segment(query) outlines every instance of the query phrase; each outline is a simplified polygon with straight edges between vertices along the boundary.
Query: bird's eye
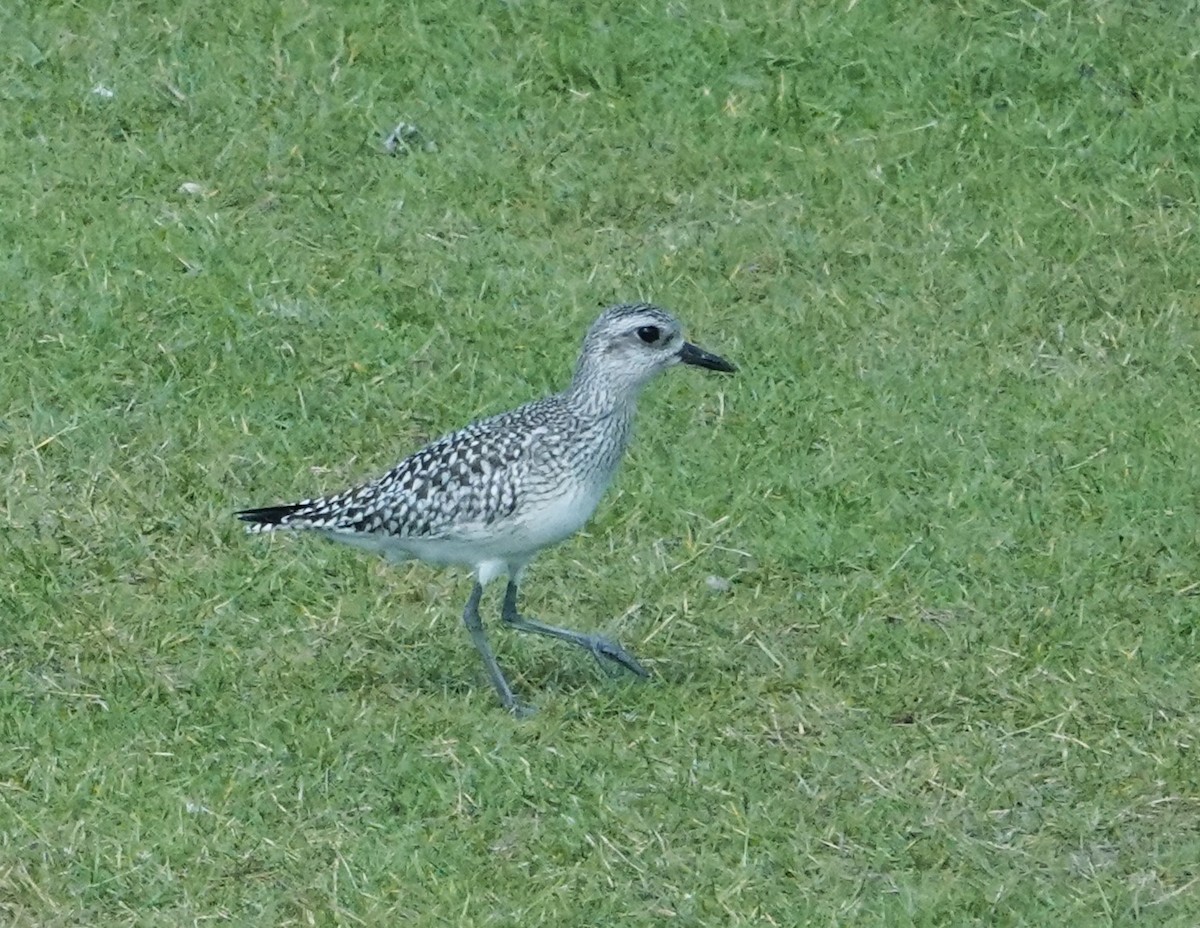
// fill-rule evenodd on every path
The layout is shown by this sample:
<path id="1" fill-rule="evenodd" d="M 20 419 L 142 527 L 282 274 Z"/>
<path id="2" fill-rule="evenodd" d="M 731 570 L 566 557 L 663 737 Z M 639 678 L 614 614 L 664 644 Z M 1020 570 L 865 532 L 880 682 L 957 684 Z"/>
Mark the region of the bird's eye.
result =
<path id="1" fill-rule="evenodd" d="M 637 335 L 645 344 L 652 344 L 660 339 L 661 333 L 659 328 L 655 326 L 644 326 L 637 329 Z"/>

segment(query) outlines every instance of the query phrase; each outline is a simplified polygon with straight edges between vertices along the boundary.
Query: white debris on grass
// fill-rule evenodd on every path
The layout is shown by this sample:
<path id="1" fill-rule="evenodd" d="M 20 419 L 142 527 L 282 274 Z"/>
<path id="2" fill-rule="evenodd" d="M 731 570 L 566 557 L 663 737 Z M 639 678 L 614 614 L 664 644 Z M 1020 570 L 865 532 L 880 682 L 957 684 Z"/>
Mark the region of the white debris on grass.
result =
<path id="1" fill-rule="evenodd" d="M 383 146 L 385 153 L 399 156 L 406 155 L 415 150 L 430 152 L 437 151 L 436 143 L 426 138 L 416 125 L 406 122 L 400 122 L 384 137 Z"/>
<path id="2" fill-rule="evenodd" d="M 726 593 L 730 591 L 732 587 L 730 580 L 716 575 L 709 575 L 705 580 L 706 586 L 711 593 Z"/>

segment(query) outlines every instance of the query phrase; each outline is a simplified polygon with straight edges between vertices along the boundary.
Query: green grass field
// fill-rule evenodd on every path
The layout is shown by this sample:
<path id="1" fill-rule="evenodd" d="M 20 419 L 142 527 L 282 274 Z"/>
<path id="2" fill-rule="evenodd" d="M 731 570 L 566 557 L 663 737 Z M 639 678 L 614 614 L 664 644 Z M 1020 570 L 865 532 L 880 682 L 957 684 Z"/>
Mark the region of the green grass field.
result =
<path id="1" fill-rule="evenodd" d="M 354 925 L 1195 925 L 1200 923 L 1200 359 L 1200 2 L 743 3 L 324 2 L 18 3 L 0 12 L 0 332 L 0 487 L 0 923 L 13 926 Z M 651 683 L 607 677 L 581 652 L 492 626 L 492 641 L 517 690 L 540 711 L 522 722 L 501 712 L 459 619 L 469 578 L 419 565 L 396 567 L 318 539 L 246 538 L 231 511 L 337 489 L 381 472 L 430 437 L 564 385 L 584 329 L 604 304 L 643 297 L 676 310 L 694 340 L 741 365 L 732 379 L 677 370 L 647 391 L 631 458 L 587 531 L 538 559 L 525 586 L 530 614 L 618 637 L 656 672 Z M 401 120 L 421 128 L 407 155 L 386 155 L 382 139 Z"/>

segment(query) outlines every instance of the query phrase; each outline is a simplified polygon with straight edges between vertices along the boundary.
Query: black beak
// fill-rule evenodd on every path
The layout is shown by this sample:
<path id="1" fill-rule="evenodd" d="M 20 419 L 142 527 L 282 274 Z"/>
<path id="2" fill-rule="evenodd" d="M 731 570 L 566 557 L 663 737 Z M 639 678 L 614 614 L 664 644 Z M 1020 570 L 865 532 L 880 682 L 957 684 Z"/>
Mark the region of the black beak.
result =
<path id="1" fill-rule="evenodd" d="M 706 351 L 690 343 L 685 342 L 679 353 L 679 358 L 682 363 L 725 373 L 735 373 L 737 369 L 733 364 L 721 357 Z"/>

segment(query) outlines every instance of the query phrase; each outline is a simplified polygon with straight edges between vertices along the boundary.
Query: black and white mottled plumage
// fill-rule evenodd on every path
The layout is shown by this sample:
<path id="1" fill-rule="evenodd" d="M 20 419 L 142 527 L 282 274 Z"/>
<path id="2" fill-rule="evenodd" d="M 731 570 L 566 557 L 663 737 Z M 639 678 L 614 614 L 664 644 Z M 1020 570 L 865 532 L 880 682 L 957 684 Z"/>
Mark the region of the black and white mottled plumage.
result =
<path id="1" fill-rule="evenodd" d="M 502 618 L 511 626 L 568 640 L 640 674 L 646 672 L 628 652 L 606 639 L 544 624 L 518 615 L 515 596 L 522 572 L 537 552 L 568 537 L 584 525 L 609 485 L 629 441 L 637 399 L 643 386 L 661 371 L 680 362 L 731 373 L 733 365 L 684 341 L 677 320 L 664 310 L 647 304 L 624 304 L 607 309 L 587 331 L 571 385 L 565 391 L 479 421 L 439 439 L 405 459 L 382 477 L 338 494 L 236 513 L 250 532 L 305 530 L 380 553 L 394 561 L 417 559 L 434 564 L 460 564 L 473 568 L 477 580 L 464 619 L 502 701 L 510 710 L 519 708 L 484 638 L 477 608 L 483 585 L 506 573 L 509 579 Z"/>

